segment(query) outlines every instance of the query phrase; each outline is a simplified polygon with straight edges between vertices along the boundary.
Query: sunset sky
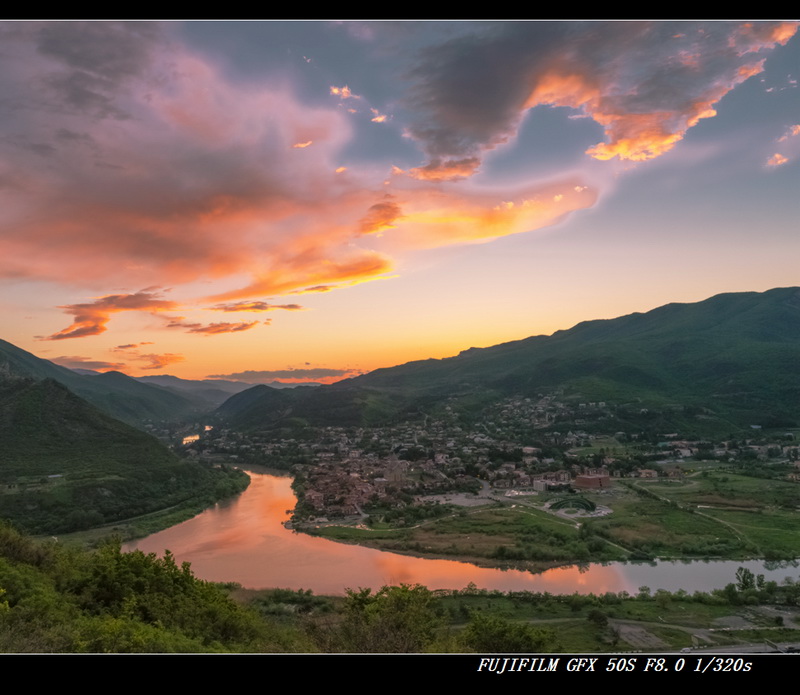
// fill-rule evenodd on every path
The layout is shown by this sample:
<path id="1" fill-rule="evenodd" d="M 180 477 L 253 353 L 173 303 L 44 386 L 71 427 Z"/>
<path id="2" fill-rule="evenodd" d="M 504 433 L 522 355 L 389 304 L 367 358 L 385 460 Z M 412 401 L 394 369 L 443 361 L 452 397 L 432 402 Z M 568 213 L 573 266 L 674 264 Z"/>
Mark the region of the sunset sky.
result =
<path id="1" fill-rule="evenodd" d="M 649 310 L 665 303 L 698 301 L 722 292 L 755 291 L 800 284 L 800 41 L 792 22 L 264 22 L 0 22 L 0 309 L 3 340 L 63 365 L 146 375 L 167 373 L 186 378 L 222 377 L 250 381 L 332 381 L 373 369 L 569 328 L 580 321 Z"/>

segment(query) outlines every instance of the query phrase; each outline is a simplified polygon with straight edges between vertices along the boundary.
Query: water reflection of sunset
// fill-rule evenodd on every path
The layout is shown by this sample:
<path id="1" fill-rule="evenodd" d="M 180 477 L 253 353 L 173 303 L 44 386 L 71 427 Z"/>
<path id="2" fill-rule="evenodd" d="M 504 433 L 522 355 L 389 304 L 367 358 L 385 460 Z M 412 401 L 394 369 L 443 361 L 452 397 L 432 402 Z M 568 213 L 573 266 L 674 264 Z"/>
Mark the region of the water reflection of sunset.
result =
<path id="1" fill-rule="evenodd" d="M 311 589 L 318 594 L 342 594 L 346 588 L 379 587 L 389 584 L 419 583 L 431 588 L 461 589 L 472 583 L 481 588 L 504 591 L 523 590 L 556 593 L 596 593 L 627 591 L 634 594 L 642 584 L 674 590 L 683 586 L 704 590 L 725 585 L 734 574 L 737 563 L 711 563 L 698 569 L 697 564 L 624 565 L 618 564 L 558 568 L 539 574 L 516 570 L 489 569 L 451 560 L 424 559 L 335 542 L 291 531 L 282 526 L 295 502 L 289 477 L 251 472 L 251 486 L 236 499 L 219 505 L 184 523 L 127 545 L 125 549 L 161 553 L 168 547 L 179 561 L 189 561 L 196 576 L 213 581 L 236 581 L 249 588 L 281 587 Z M 757 563 L 738 563 L 752 565 L 752 569 L 765 572 Z"/>

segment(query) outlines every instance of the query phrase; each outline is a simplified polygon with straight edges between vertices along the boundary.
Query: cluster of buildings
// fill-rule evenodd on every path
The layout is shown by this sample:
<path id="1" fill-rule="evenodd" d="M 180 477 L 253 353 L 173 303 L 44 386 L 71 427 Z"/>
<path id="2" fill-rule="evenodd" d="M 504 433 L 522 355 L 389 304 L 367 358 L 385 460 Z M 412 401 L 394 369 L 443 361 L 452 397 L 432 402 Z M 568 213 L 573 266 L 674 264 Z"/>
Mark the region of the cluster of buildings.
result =
<path id="1" fill-rule="evenodd" d="M 681 461 L 694 458 L 748 459 L 761 460 L 778 457 L 796 461 L 799 450 L 789 434 L 784 442 L 729 441 L 712 443 L 679 438 L 677 433 L 663 434 L 658 442 L 644 441 L 640 433 L 619 431 L 613 408 L 604 402 L 568 403 L 551 394 L 532 398 L 506 398 L 487 407 L 478 416 L 466 417 L 456 400 L 412 421 L 381 427 L 332 427 L 305 428 L 302 439 L 279 437 L 269 433 L 247 434 L 224 428 L 188 430 L 176 434 L 188 455 L 268 465 L 293 471 L 299 500 L 295 518 L 363 518 L 373 509 L 387 510 L 425 504 L 428 495 L 485 490 L 539 492 L 558 490 L 604 490 L 620 477 L 682 477 Z M 619 448 L 597 448 L 597 439 L 619 443 Z"/>

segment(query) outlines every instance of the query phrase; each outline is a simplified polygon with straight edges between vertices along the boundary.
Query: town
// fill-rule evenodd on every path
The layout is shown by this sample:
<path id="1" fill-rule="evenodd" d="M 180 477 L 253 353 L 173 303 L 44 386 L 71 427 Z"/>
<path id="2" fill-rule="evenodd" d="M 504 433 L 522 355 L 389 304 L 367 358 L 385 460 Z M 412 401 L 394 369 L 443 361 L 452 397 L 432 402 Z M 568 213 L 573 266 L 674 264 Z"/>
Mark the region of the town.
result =
<path id="1" fill-rule="evenodd" d="M 291 520 L 295 528 L 306 529 L 325 525 L 408 526 L 453 512 L 455 507 L 469 508 L 494 503 L 525 503 L 570 518 L 603 516 L 611 511 L 578 493 L 591 493 L 591 499 L 613 498 L 622 482 L 680 481 L 702 470 L 719 470 L 720 465 L 745 474 L 797 483 L 798 448 L 793 431 L 767 432 L 754 424 L 747 437 L 711 438 L 684 437 L 680 432 L 656 432 L 647 426 L 659 413 L 642 407 L 634 415 L 642 426 L 636 431 L 618 428 L 631 421 L 631 408 L 606 402 L 573 402 L 556 393 L 532 398 L 505 398 L 468 417 L 455 401 L 430 414 L 422 413 L 414 420 L 383 427 L 306 427 L 291 431 L 244 433 L 218 426 L 194 427 L 202 433 L 187 436 L 188 429 L 173 434 L 186 456 L 291 470 L 298 501 Z"/>

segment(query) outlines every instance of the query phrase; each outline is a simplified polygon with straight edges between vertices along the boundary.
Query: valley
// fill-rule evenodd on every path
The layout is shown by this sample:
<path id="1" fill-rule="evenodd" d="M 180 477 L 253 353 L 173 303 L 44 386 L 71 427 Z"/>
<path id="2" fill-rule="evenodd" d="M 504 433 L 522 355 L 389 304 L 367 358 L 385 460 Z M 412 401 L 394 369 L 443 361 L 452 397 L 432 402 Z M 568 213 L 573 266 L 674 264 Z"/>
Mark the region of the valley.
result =
<path id="1" fill-rule="evenodd" d="M 791 330 L 772 332 L 762 327 L 778 318 L 797 324 L 800 290 L 789 288 L 760 294 L 724 295 L 693 305 L 580 325 L 557 334 L 384 370 L 331 385 L 285 389 L 240 384 L 218 389 L 179 380 L 148 384 L 123 376 L 105 381 L 107 392 L 87 390 L 80 379 L 96 384 L 97 375 L 79 373 L 59 381 L 60 371 L 19 349 L 0 345 L 1 514 L 30 533 L 65 537 L 78 530 L 86 543 L 101 544 L 104 533 L 131 538 L 171 524 L 243 489 L 249 479 L 240 466 L 264 465 L 291 473 L 296 500 L 289 524 L 296 531 L 323 539 L 425 558 L 448 558 L 478 566 L 538 573 L 556 567 L 627 561 L 683 560 L 788 562 L 800 556 L 799 408 L 794 399 L 797 374 L 780 370 L 799 355 Z M 683 643 L 658 630 L 627 627 L 626 620 L 646 620 L 616 610 L 584 619 L 600 627 L 595 648 L 635 639 L 642 629 L 666 646 Z M 139 414 L 128 425 L 112 417 L 127 394 L 141 393 L 156 402 L 169 386 L 168 398 L 186 401 L 170 418 Z M 681 377 L 683 367 L 648 366 L 648 359 L 677 345 L 693 358 L 690 378 Z M 593 358 L 593 376 L 583 354 L 618 354 L 642 367 L 632 372 Z M 753 578 L 754 605 L 770 601 L 778 588 Z M 473 618 L 477 613 L 462 601 L 446 610 Z M 721 344 L 737 358 L 720 372 Z M 93 404 L 72 392 L 70 384 L 93 398 Z M 535 620 L 561 620 L 556 610 Z M 733 325 L 743 340 L 731 346 Z M 670 601 L 664 593 L 639 599 Z M 729 591 L 728 603 L 744 600 Z"/>

